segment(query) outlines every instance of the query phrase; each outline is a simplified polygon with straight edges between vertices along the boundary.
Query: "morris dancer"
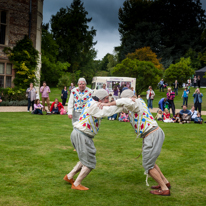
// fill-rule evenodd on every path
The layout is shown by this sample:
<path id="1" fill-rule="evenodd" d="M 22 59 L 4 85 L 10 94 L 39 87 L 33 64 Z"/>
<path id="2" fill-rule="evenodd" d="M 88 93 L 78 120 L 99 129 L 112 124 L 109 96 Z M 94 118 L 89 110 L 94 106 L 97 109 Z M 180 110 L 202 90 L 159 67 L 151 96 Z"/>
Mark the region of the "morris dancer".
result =
<path id="1" fill-rule="evenodd" d="M 159 190 L 150 191 L 150 193 L 157 195 L 170 196 L 170 184 L 161 171 L 159 167 L 155 163 L 161 151 L 161 150 L 165 136 L 162 130 L 154 119 L 147 106 L 142 99 L 133 99 L 133 102 L 130 98 L 134 97 L 133 91 L 129 90 L 124 90 L 121 95 L 122 98 L 107 104 L 101 103 L 100 107 L 116 105 L 121 107 L 122 106 L 128 110 L 129 110 L 129 114 L 130 122 L 134 129 L 137 135 L 142 135 L 139 137 L 143 138 L 143 147 L 142 152 L 143 166 L 145 170 L 145 174 L 147 174 L 148 179 L 148 174 L 160 185 L 150 187 L 153 189 L 157 189 Z M 146 178 L 146 182 L 148 186 L 148 184 Z"/>
<path id="2" fill-rule="evenodd" d="M 91 96 L 93 92 L 92 90 L 87 87 L 86 86 L 86 81 L 84 78 L 80 78 L 78 81 L 78 87 L 75 88 L 71 90 L 71 92 L 68 104 L 68 116 L 71 120 L 72 118 L 72 124 L 73 126 L 74 122 L 78 121 L 80 115 L 82 111 L 85 106 L 86 103 Z"/>
<path id="3" fill-rule="evenodd" d="M 72 189 L 81 190 L 86 190 L 90 189 L 81 185 L 82 180 L 89 174 L 91 170 L 95 168 L 96 164 L 96 156 L 95 158 L 96 150 L 93 140 L 94 136 L 98 133 L 102 117 L 112 116 L 113 114 L 118 113 L 123 109 L 120 107 L 105 107 L 102 109 L 98 108 L 100 103 L 105 103 L 109 102 L 108 92 L 104 89 L 96 90 L 95 96 L 89 99 L 82 112 L 79 118 L 79 121 L 75 122 L 73 125 L 74 128 L 71 134 L 71 141 L 78 154 L 79 160 L 80 160 L 70 173 L 65 176 L 64 180 L 72 184 Z M 74 182 L 73 176 L 78 173 L 79 171 L 80 173 Z"/>

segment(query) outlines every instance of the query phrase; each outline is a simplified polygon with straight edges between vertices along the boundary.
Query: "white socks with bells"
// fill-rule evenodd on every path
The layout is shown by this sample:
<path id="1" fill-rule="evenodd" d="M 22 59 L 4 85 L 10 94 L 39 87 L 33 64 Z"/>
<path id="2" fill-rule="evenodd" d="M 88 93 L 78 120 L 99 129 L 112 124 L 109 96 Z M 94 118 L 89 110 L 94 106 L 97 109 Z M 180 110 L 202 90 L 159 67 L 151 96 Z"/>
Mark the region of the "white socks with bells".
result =
<path id="1" fill-rule="evenodd" d="M 67 175 L 68 179 L 72 179 L 76 173 L 77 174 L 81 169 L 81 171 L 76 180 L 74 183 L 75 186 L 79 186 L 77 185 L 81 184 L 82 181 L 91 171 L 92 170 L 87 167 L 81 164 L 83 163 L 79 162 L 77 164 L 69 174 Z"/>

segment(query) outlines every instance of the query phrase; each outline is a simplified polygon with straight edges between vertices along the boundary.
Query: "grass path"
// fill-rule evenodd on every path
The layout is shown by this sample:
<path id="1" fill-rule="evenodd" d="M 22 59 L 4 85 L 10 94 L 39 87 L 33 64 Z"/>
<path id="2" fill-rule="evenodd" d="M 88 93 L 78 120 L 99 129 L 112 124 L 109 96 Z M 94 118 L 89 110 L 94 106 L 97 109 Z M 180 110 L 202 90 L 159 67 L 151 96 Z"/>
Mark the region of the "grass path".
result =
<path id="1" fill-rule="evenodd" d="M 0 205 L 31 206 L 54 206 L 58 205 L 65 206 L 87 205 L 85 206 L 104 205 L 131 206 L 136 205 L 151 206 L 149 205 L 176 206 L 189 206 L 206 205 L 206 171 L 205 161 L 206 157 L 205 130 L 205 125 L 187 124 L 182 125 L 174 124 L 159 123 L 160 127 L 164 130 L 166 136 L 161 154 L 158 159 L 157 163 L 171 183 L 172 187 L 170 197 L 160 197 L 149 194 L 150 189 L 145 184 L 145 178 L 141 158 L 135 159 L 141 151 L 142 141 L 139 139 L 135 141 L 135 135 L 129 123 L 113 122 L 103 119 L 99 134 L 94 139 L 95 145 L 97 149 L 97 166 L 83 182 L 83 185 L 90 187 L 90 191 L 80 191 L 70 190 L 71 186 L 63 181 L 64 175 L 70 171 L 78 160 L 77 154 L 73 150 L 70 140 L 70 134 L 72 130 L 71 122 L 66 115 L 48 116 L 32 115 L 28 113 L 1 113 L 0 132 L 1 130 L 0 147 Z M 149 177 L 149 185 L 157 184 Z"/>

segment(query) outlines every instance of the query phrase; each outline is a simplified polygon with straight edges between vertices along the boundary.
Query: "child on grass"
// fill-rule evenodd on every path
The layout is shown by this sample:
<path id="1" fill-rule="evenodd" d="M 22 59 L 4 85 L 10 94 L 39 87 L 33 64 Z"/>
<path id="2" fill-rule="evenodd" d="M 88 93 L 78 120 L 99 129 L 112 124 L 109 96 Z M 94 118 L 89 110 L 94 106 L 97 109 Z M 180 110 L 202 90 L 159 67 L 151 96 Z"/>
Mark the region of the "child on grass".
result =
<path id="1" fill-rule="evenodd" d="M 175 117 L 174 118 L 173 122 L 176 123 L 182 124 L 182 119 L 180 113 L 176 113 Z"/>
<path id="2" fill-rule="evenodd" d="M 163 121 L 167 123 L 173 123 L 173 120 L 170 118 L 170 114 L 168 109 L 166 107 L 163 114 L 164 119 L 163 117 L 164 120 Z"/>
<path id="3" fill-rule="evenodd" d="M 194 123 L 197 123 L 202 124 L 203 120 L 201 117 L 199 112 L 198 111 L 197 116 L 194 120 Z"/>
<path id="4" fill-rule="evenodd" d="M 156 116 L 155 115 L 155 120 L 157 118 L 158 121 L 163 121 L 163 113 L 161 109 L 159 109 Z"/>
<path id="5" fill-rule="evenodd" d="M 55 103 L 52 111 L 52 114 L 60 114 L 59 109 L 58 111 L 57 103 Z"/>

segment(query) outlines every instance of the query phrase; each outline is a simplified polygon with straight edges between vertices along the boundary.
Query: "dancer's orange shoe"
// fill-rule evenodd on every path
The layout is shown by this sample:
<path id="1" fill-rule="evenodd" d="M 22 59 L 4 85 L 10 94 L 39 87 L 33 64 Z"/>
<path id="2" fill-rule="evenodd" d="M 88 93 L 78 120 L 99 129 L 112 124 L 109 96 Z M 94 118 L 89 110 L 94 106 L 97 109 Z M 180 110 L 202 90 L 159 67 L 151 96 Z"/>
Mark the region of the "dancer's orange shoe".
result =
<path id="1" fill-rule="evenodd" d="M 68 179 L 67 175 L 64 176 L 66 177 L 62 178 L 69 183 L 72 184 L 74 183 L 74 179 L 72 178 L 73 179 Z"/>
<path id="2" fill-rule="evenodd" d="M 88 190 L 90 189 L 86 187 L 80 184 L 81 185 L 75 186 L 73 183 L 71 189 L 80 190 Z"/>

